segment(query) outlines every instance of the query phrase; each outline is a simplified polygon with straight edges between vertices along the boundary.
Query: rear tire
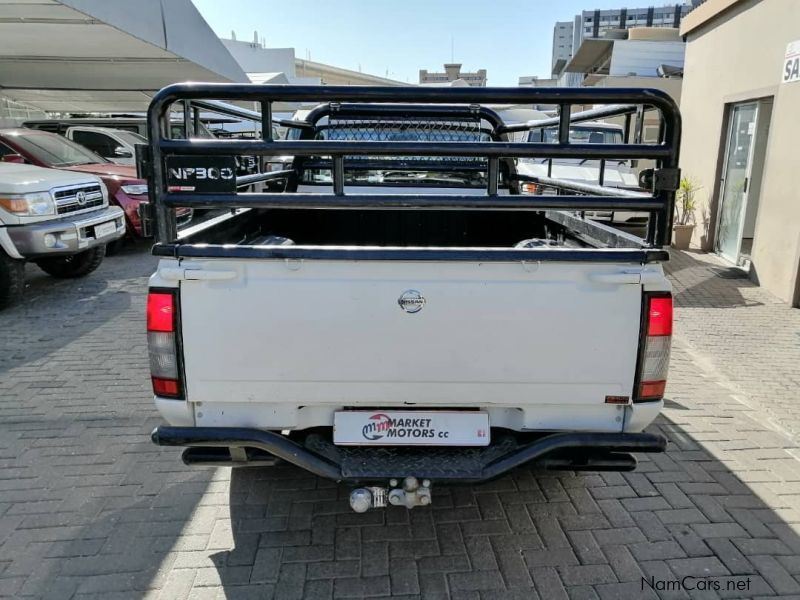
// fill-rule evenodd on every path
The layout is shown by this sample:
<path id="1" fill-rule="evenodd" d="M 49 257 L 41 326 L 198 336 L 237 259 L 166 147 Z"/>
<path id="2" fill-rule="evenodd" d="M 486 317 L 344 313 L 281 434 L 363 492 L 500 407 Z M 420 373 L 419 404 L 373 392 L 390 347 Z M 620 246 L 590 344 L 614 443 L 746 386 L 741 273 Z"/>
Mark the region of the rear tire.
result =
<path id="1" fill-rule="evenodd" d="M 15 304 L 21 300 L 24 289 L 24 261 L 11 258 L 0 249 L 0 309 L 6 308 Z"/>
<path id="2" fill-rule="evenodd" d="M 44 271 L 50 275 L 57 278 L 77 278 L 85 276 L 97 269 L 102 262 L 105 255 L 105 246 L 103 245 L 70 256 L 62 257 L 41 259 L 37 261 L 37 265 Z"/>

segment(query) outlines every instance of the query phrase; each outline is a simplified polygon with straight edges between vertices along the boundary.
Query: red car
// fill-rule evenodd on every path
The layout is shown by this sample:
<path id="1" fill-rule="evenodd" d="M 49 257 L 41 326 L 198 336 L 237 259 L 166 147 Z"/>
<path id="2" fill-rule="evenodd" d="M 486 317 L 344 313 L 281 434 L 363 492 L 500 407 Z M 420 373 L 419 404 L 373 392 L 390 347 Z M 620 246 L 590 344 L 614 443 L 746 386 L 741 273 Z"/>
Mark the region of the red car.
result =
<path id="1" fill-rule="evenodd" d="M 56 134 L 34 129 L 0 129 L 0 160 L 7 162 L 22 162 L 44 167 L 86 172 L 99 176 L 107 188 L 110 202 L 121 207 L 125 213 L 128 232 L 137 237 L 142 237 L 142 227 L 139 215 L 139 205 L 148 201 L 146 181 L 137 177 L 135 167 L 114 164 L 99 156 L 84 147 Z M 179 225 L 192 219 L 192 209 L 176 209 Z"/>

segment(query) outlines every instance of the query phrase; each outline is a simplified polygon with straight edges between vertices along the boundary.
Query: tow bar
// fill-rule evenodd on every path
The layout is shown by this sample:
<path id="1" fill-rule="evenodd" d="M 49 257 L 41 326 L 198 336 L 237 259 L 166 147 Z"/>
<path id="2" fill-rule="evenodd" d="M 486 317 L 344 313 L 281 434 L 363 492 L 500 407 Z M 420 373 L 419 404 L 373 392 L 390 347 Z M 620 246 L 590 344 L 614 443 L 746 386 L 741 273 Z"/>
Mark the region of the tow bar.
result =
<path id="1" fill-rule="evenodd" d="M 431 487 L 431 482 L 425 478 L 421 483 L 416 477 L 405 477 L 402 483 L 402 487 L 398 487 L 398 479 L 389 480 L 389 488 L 377 486 L 357 488 L 351 492 L 349 500 L 351 508 L 358 513 L 363 513 L 372 508 L 385 508 L 389 504 L 396 506 L 404 506 L 409 509 L 419 506 L 426 506 L 432 504 Z"/>

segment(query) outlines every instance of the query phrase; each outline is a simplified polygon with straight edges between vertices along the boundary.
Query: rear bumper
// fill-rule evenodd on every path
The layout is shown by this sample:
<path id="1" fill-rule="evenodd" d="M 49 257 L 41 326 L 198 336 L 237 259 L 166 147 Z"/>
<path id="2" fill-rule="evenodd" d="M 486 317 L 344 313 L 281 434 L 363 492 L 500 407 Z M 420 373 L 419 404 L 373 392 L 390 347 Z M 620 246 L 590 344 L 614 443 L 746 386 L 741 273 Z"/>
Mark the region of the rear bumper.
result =
<path id="1" fill-rule="evenodd" d="M 530 464 L 549 469 L 586 470 L 633 470 L 637 461 L 630 453 L 664 452 L 667 442 L 663 436 L 646 433 L 552 433 L 523 444 L 517 443 L 512 435 L 496 436 L 491 445 L 485 448 L 337 447 L 319 435 L 308 435 L 303 445 L 275 432 L 248 428 L 159 426 L 152 432 L 152 440 L 156 445 L 188 447 L 182 458 L 188 464 L 201 464 L 239 466 L 274 463 L 275 459 L 281 459 L 322 477 L 338 481 L 364 481 L 411 476 L 440 480 L 471 482 L 488 481 L 522 465 Z M 240 448 L 245 450 L 231 453 L 229 448 Z"/>

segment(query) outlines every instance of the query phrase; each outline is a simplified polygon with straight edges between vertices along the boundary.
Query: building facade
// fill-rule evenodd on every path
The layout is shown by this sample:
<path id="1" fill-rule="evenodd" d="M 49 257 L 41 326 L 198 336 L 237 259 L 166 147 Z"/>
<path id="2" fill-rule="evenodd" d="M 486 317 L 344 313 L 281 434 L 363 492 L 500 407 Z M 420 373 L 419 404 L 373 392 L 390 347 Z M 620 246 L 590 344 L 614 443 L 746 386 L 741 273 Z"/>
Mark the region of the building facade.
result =
<path id="1" fill-rule="evenodd" d="M 627 8 L 583 11 L 581 15 L 580 39 L 601 37 L 603 33 L 610 30 L 627 29 L 635 27 L 661 27 L 678 28 L 683 18 L 694 6 L 700 4 L 699 0 L 692 2 L 676 3 L 658 7 L 636 8 Z"/>
<path id="2" fill-rule="evenodd" d="M 560 86 L 572 87 L 581 85 L 581 79 L 572 72 L 566 71 L 565 67 L 579 51 L 585 39 L 612 37 L 620 37 L 622 32 L 635 28 L 678 28 L 684 17 L 696 6 L 702 3 L 702 0 L 684 0 L 684 2 L 670 3 L 660 7 L 607 9 L 608 10 L 588 10 L 576 15 L 572 24 L 572 37 L 569 46 L 563 41 L 564 48 L 557 47 L 563 43 L 556 44 L 556 39 L 566 31 L 565 22 L 557 22 L 554 28 L 554 44 L 552 60 L 552 77 L 558 79 Z M 565 61 L 561 58 L 567 53 L 570 58 Z"/>
<path id="3" fill-rule="evenodd" d="M 800 195 L 797 142 L 800 138 L 800 20 L 796 18 L 800 13 L 800 0 L 708 0 L 687 16 L 680 29 L 687 41 L 681 108 L 683 123 L 681 166 L 683 175 L 692 178 L 698 187 L 693 243 L 749 270 L 752 279 L 795 307 L 800 304 Z"/>
<path id="4" fill-rule="evenodd" d="M 558 73 L 563 67 L 572 58 L 574 27 L 574 21 L 565 21 L 563 22 L 558 22 L 554 25 L 552 51 L 551 73 Z"/>
<path id="5" fill-rule="evenodd" d="M 454 63 L 448 63 L 444 65 L 444 72 L 432 72 L 422 69 L 419 72 L 419 83 L 423 85 L 449 85 L 456 81 L 460 80 L 473 87 L 485 87 L 487 82 L 487 72 L 484 68 L 474 72 L 467 72 L 461 71 L 462 64 Z"/>

